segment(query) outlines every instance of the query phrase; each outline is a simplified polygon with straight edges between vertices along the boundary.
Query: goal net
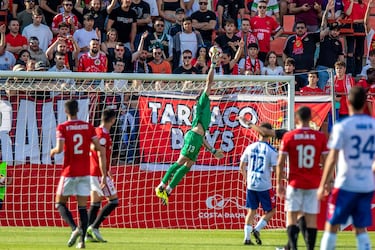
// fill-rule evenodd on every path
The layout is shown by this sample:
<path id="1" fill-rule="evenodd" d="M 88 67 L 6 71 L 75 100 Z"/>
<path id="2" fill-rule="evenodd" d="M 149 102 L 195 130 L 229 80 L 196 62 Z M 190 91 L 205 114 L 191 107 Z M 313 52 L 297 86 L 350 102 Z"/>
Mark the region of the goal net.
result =
<path id="1" fill-rule="evenodd" d="M 167 168 L 176 161 L 183 144 L 183 136 L 191 127 L 197 97 L 205 87 L 205 76 L 200 75 L 97 74 L 37 72 L 1 72 L 0 73 L 0 152 L 0 160 L 8 163 L 6 191 L 3 208 L 0 212 L 0 226 L 63 226 L 63 222 L 54 207 L 54 196 L 61 170 L 63 154 L 56 155 L 52 160 L 48 152 L 56 145 L 55 131 L 58 124 L 65 121 L 64 102 L 74 97 L 79 103 L 78 118 L 99 126 L 100 116 L 105 107 L 117 110 L 117 121 L 112 130 L 113 148 L 111 171 L 118 189 L 120 204 L 119 208 L 104 222 L 104 226 L 135 228 L 165 228 L 242 229 L 245 215 L 245 184 L 239 172 L 239 160 L 246 146 L 257 140 L 257 133 L 236 120 L 236 116 L 245 116 L 254 123 L 269 122 L 276 128 L 292 128 L 295 105 L 309 105 L 314 111 L 314 123 L 317 128 L 321 126 L 330 108 L 330 96 L 294 98 L 294 79 L 290 77 L 252 76 L 215 76 L 215 84 L 210 95 L 212 112 L 210 127 L 205 136 L 210 145 L 225 152 L 225 158 L 218 160 L 202 149 L 196 163 L 174 191 L 167 206 L 163 206 L 154 193 L 154 189 L 159 183 Z M 277 200 L 277 212 L 267 228 L 280 228 L 285 226 L 285 222 L 282 201 Z M 75 205 L 69 205 L 75 216 L 77 212 Z M 273 145 L 278 148 L 278 141 L 272 140 Z"/>

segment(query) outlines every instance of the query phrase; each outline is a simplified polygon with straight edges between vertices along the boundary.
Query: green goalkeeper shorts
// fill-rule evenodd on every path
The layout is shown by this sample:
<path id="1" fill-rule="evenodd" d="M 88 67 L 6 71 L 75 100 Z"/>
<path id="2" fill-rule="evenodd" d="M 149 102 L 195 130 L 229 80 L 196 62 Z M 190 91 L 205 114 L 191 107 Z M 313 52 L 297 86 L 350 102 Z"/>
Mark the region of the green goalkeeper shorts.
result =
<path id="1" fill-rule="evenodd" d="M 200 135 L 190 130 L 189 130 L 184 137 L 184 145 L 181 151 L 181 154 L 186 157 L 190 159 L 195 162 L 199 154 L 201 146 L 202 146 L 203 142 L 203 137 Z"/>

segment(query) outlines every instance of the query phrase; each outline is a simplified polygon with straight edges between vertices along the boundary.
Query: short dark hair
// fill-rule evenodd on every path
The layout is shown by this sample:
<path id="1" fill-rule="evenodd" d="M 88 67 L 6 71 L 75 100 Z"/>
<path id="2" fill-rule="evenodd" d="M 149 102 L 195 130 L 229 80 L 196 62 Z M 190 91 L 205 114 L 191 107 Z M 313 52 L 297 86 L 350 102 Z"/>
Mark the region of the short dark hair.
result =
<path id="1" fill-rule="evenodd" d="M 289 57 L 287 58 L 286 59 L 284 65 L 291 65 L 295 66 L 296 62 L 295 64 L 295 59 L 290 57 Z"/>
<path id="2" fill-rule="evenodd" d="M 375 72 L 375 68 L 368 68 L 366 72 L 366 76 L 367 75 L 371 74 Z"/>
<path id="3" fill-rule="evenodd" d="M 66 113 L 67 113 L 72 116 L 73 116 L 77 115 L 78 111 L 78 101 L 74 99 L 71 99 L 65 102 L 65 109 Z"/>
<path id="4" fill-rule="evenodd" d="M 95 19 L 93 15 L 94 14 L 88 13 L 84 15 L 83 18 L 85 20 L 94 20 Z"/>
<path id="5" fill-rule="evenodd" d="M 60 56 L 65 57 L 66 54 L 62 52 L 58 52 L 58 50 L 55 54 L 55 57 Z"/>
<path id="6" fill-rule="evenodd" d="M 367 96 L 366 90 L 363 87 L 359 86 L 355 86 L 350 89 L 348 97 L 348 101 L 353 108 L 357 111 L 362 109 L 364 106 L 366 102 Z"/>
<path id="7" fill-rule="evenodd" d="M 113 65 L 116 65 L 118 61 L 119 62 L 124 63 L 125 66 L 125 62 L 120 58 L 116 58 L 115 60 L 114 58 Z"/>
<path id="8" fill-rule="evenodd" d="M 305 106 L 302 106 L 297 110 L 296 114 L 302 122 L 306 122 L 310 121 L 311 117 L 311 109 L 309 107 Z"/>
<path id="9" fill-rule="evenodd" d="M 318 72 L 314 70 L 312 70 L 308 72 L 308 75 L 311 74 L 315 75 L 319 78 Z"/>
<path id="10" fill-rule="evenodd" d="M 264 122 L 260 124 L 260 127 L 263 127 L 268 129 L 272 129 L 272 125 L 270 123 Z"/>
<path id="11" fill-rule="evenodd" d="M 295 24 L 296 27 L 298 24 L 303 24 L 306 28 L 306 23 L 304 21 L 300 20 L 299 22 L 298 20 Z"/>
<path id="12" fill-rule="evenodd" d="M 69 24 L 65 22 L 61 22 L 60 24 L 59 22 L 58 28 L 66 27 L 70 29 L 70 25 Z"/>
<path id="13" fill-rule="evenodd" d="M 16 18 L 12 18 L 8 21 L 8 25 L 11 25 L 9 24 L 13 21 L 15 21 L 19 23 L 19 20 Z"/>
<path id="14" fill-rule="evenodd" d="M 107 109 L 104 110 L 102 114 L 102 117 L 101 118 L 103 122 L 110 122 L 111 120 L 112 119 L 116 117 L 116 112 L 112 109 L 107 108 Z"/>
<path id="15" fill-rule="evenodd" d="M 229 18 L 225 21 L 225 25 L 230 24 L 234 24 L 235 26 L 235 20 L 231 18 Z"/>
<path id="16" fill-rule="evenodd" d="M 188 17 L 184 17 L 182 21 L 182 23 L 186 21 L 188 21 L 192 22 L 192 19 L 189 15 Z"/>
<path id="17" fill-rule="evenodd" d="M 244 21 L 246 21 L 250 22 L 250 19 L 248 18 L 242 18 L 241 23 Z"/>
<path id="18" fill-rule="evenodd" d="M 155 24 L 157 21 L 165 23 L 165 20 L 161 17 L 159 16 L 155 18 L 153 22 Z"/>

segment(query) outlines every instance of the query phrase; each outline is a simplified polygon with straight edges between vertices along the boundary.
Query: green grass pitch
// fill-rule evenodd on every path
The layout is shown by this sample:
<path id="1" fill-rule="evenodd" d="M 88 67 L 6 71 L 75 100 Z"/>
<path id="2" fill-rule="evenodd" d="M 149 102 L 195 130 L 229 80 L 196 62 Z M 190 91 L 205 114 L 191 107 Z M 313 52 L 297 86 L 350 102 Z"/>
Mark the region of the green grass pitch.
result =
<path id="1" fill-rule="evenodd" d="M 102 228 L 101 233 L 108 243 L 86 243 L 86 249 L 108 249 L 112 250 L 119 249 L 134 250 L 185 249 L 223 249 L 227 250 L 236 249 L 257 249 L 272 250 L 286 242 L 286 235 L 285 230 L 262 230 L 261 235 L 263 246 L 246 246 L 242 245 L 243 235 L 243 230 L 193 230 L 171 229 L 124 229 Z M 70 235 L 68 227 L 0 227 L 0 249 L 18 250 L 19 249 L 45 249 L 47 250 L 58 249 L 68 250 L 66 243 Z M 339 232 L 338 237 L 338 245 L 336 249 L 356 249 L 356 240 L 352 232 Z M 317 245 L 316 249 L 319 249 L 322 232 L 318 232 Z M 303 239 L 300 237 L 298 242 L 301 249 L 305 249 Z M 373 244 L 375 244 L 375 233 L 371 232 L 369 234 Z M 74 245 L 71 249 L 75 249 Z"/>

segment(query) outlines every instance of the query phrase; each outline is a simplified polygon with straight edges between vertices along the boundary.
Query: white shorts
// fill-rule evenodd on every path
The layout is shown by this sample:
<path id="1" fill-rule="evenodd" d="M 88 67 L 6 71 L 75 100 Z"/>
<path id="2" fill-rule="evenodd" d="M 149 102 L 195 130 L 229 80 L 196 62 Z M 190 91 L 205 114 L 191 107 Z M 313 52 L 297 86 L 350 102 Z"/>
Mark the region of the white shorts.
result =
<path id="1" fill-rule="evenodd" d="M 288 185 L 287 187 L 286 194 L 285 207 L 285 211 L 289 211 L 293 212 L 300 211 L 311 214 L 318 214 L 320 210 L 320 204 L 318 200 L 317 199 L 317 189 L 298 189 Z"/>
<path id="2" fill-rule="evenodd" d="M 111 178 L 107 176 L 106 180 L 107 182 L 106 186 L 102 189 L 100 187 L 101 177 L 95 176 L 90 176 L 90 181 L 91 191 L 95 191 L 101 197 L 108 197 L 116 194 L 117 192 L 114 183 Z"/>
<path id="3" fill-rule="evenodd" d="M 78 195 L 79 196 L 89 196 L 90 194 L 90 176 L 72 177 L 67 177 L 61 176 L 59 182 L 56 193 L 59 195 L 66 196 Z"/>

